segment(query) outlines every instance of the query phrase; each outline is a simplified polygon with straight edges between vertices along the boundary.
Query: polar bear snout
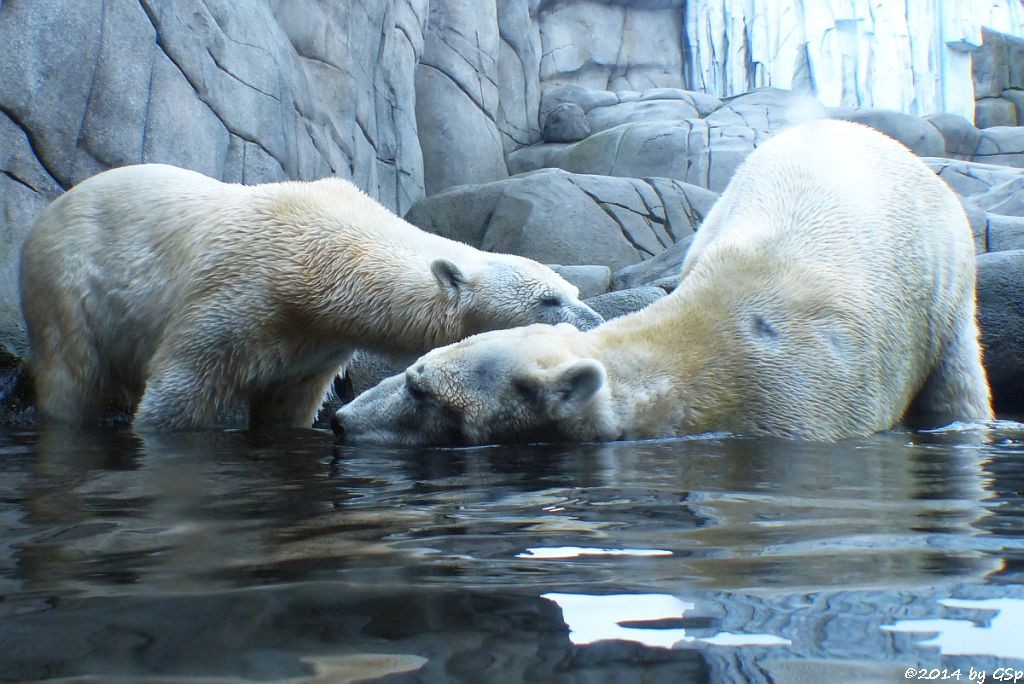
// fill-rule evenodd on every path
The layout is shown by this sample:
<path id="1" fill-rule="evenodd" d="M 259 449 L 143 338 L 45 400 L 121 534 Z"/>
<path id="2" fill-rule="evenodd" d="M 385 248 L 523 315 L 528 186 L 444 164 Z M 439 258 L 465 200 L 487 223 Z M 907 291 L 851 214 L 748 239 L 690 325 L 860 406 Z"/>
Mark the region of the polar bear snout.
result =
<path id="1" fill-rule="evenodd" d="M 330 427 L 335 436 L 340 439 L 344 437 L 344 428 L 342 420 L 340 417 L 340 409 L 332 417 L 330 421 Z"/>
<path id="2" fill-rule="evenodd" d="M 581 303 L 566 307 L 567 319 L 563 322 L 568 322 L 581 331 L 585 331 L 593 329 L 605 322 L 603 317 L 594 310 L 585 304 Z"/>

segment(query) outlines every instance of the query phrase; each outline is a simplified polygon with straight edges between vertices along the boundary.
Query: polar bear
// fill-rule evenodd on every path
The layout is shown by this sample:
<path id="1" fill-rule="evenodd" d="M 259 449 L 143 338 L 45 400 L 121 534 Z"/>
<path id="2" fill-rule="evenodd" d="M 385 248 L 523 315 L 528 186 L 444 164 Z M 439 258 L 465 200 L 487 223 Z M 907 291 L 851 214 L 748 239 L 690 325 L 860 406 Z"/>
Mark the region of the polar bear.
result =
<path id="1" fill-rule="evenodd" d="M 211 424 L 218 408 L 248 405 L 251 427 L 309 426 L 333 377 L 359 347 L 413 358 L 430 349 L 482 331 L 539 322 L 566 322 L 587 329 L 603 320 L 577 298 L 577 290 L 547 267 L 521 257 L 487 253 L 416 229 L 346 181 L 337 178 L 249 186 L 223 183 L 198 173 L 166 165 L 148 164 L 111 169 L 83 182 L 50 204 L 27 237 L 21 257 L 20 288 L 29 341 L 28 365 L 36 383 L 38 412 L 44 420 L 81 425 L 96 420 L 110 397 L 138 405 L 133 423 L 163 429 L 190 429 Z"/>
<path id="2" fill-rule="evenodd" d="M 828 441 L 889 429 L 910 414 L 928 425 L 992 417 L 975 316 L 975 264 L 971 234 L 961 206 L 946 185 L 902 145 L 864 126 L 827 120 L 794 127 L 763 144 L 744 162 L 700 229 L 683 264 L 680 286 L 670 295 L 644 309 L 584 333 L 565 326 L 534 325 L 516 330 L 481 334 L 424 355 L 404 373 L 383 381 L 334 415 L 333 427 L 344 441 L 442 445 L 526 441 L 600 441 L 649 438 L 714 431 Z"/>

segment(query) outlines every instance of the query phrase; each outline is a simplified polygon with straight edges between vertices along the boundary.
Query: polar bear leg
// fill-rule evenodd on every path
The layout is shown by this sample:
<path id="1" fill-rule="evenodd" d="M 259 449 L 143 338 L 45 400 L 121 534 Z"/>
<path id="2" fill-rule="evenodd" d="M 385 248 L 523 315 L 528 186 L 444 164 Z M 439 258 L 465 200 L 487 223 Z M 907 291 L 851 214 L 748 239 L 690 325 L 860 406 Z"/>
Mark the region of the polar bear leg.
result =
<path id="1" fill-rule="evenodd" d="M 257 393 L 250 398 L 249 424 L 251 429 L 294 428 L 306 428 L 311 427 L 322 404 L 324 398 L 339 369 L 333 368 L 331 370 L 303 378 L 291 384 L 274 386 Z"/>
<path id="2" fill-rule="evenodd" d="M 201 327 L 180 327 L 174 336 L 163 340 L 149 365 L 145 389 L 133 422 L 136 427 L 164 430 L 194 429 L 212 424 L 215 419 L 218 400 L 231 390 L 221 376 L 222 361 L 217 357 L 218 346 L 215 336 L 206 333 Z"/>
<path id="3" fill-rule="evenodd" d="M 944 345 L 939 361 L 932 371 L 908 412 L 911 424 L 923 426 L 942 426 L 954 421 L 977 420 L 989 420 L 993 417 L 986 374 L 981 362 L 981 351 L 974 307 L 972 305 L 964 314 L 958 317 L 951 339 Z"/>
<path id="4" fill-rule="evenodd" d="M 148 379 L 146 388 L 134 418 L 134 427 L 164 430 L 178 430 L 203 427 L 212 423 L 215 417 L 216 402 L 210 380 L 202 376 L 191 364 L 184 362 L 174 362 L 156 368 L 156 372 Z"/>
<path id="5" fill-rule="evenodd" d="M 94 359 L 89 354 L 73 355 L 66 350 L 61 353 L 43 353 L 37 355 L 33 368 L 37 410 L 42 420 L 72 425 L 83 425 L 97 422 L 102 414 L 104 391 L 101 380 L 102 375 Z"/>

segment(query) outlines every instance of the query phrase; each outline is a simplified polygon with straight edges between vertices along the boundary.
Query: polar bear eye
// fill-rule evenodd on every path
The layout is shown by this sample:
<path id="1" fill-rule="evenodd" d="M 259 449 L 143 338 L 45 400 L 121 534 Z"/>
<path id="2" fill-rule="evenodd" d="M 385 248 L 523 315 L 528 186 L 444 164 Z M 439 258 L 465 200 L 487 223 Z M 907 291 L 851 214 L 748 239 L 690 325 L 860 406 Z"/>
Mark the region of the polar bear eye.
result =
<path id="1" fill-rule="evenodd" d="M 557 297 L 552 295 L 547 295 L 549 296 L 542 297 L 540 301 L 541 304 L 546 307 L 555 307 L 561 305 L 561 302 Z"/>

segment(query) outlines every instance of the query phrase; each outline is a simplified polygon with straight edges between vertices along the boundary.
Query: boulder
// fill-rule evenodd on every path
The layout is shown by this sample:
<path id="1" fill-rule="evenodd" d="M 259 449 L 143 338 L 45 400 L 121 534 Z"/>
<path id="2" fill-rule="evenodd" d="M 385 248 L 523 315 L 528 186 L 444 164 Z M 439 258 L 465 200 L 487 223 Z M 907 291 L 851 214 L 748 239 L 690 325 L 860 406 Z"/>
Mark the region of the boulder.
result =
<path id="1" fill-rule="evenodd" d="M 634 2 L 613 3 L 572 0 L 568 2 L 545 2 L 535 10 L 543 48 L 540 64 L 540 81 L 550 85 L 573 84 L 599 90 L 640 90 L 655 87 L 681 87 L 683 78 L 683 12 L 678 4 Z"/>
<path id="2" fill-rule="evenodd" d="M 703 118 L 721 107 L 723 103 L 719 98 L 703 92 L 673 88 L 654 88 L 640 92 L 640 101 L 657 100 L 682 100 L 693 106 L 697 111 L 697 116 Z"/>
<path id="3" fill-rule="evenodd" d="M 981 28 L 982 44 L 972 52 L 972 73 L 975 96 L 979 98 L 999 98 L 1006 89 L 1024 89 L 1024 38 L 986 28 Z"/>
<path id="4" fill-rule="evenodd" d="M 486 184 L 458 187 L 425 200 L 410 211 L 406 218 L 420 228 L 490 251 L 518 254 L 546 263 L 573 265 L 602 264 L 614 270 L 655 255 L 674 243 L 691 235 L 714 203 L 716 194 L 671 179 L 652 178 L 646 179 L 577 175 L 558 170 L 544 170 Z"/>
<path id="5" fill-rule="evenodd" d="M 509 155 L 508 162 L 509 168 L 519 172 L 545 167 L 555 167 L 578 174 L 590 174 L 636 178 L 655 177 L 671 178 L 718 192 L 724 189 L 735 170 L 757 144 L 769 135 L 744 126 L 713 121 L 693 119 L 680 121 L 640 122 L 623 124 L 591 135 L 583 141 L 555 148 L 543 145 L 521 149 Z"/>
<path id="6" fill-rule="evenodd" d="M 561 104 L 570 103 L 578 105 L 585 113 L 597 107 L 616 105 L 619 101 L 614 93 L 604 90 L 595 90 L 572 84 L 554 86 L 545 89 L 541 97 L 540 108 L 540 117 L 542 121 L 547 117 L 548 113 Z"/>
<path id="7" fill-rule="evenodd" d="M 551 264 L 550 266 L 553 270 L 579 289 L 579 298 L 584 299 L 602 294 L 608 291 L 611 281 L 611 270 L 605 265 L 578 265 L 570 266 Z"/>
<path id="8" fill-rule="evenodd" d="M 978 312 L 985 366 L 987 370 L 996 412 L 1002 414 L 1019 414 L 1024 411 L 1024 314 L 1024 250 L 1014 250 L 981 255 L 977 258 L 978 270 Z"/>
<path id="9" fill-rule="evenodd" d="M 1024 89 L 1015 88 L 1002 91 L 1001 99 L 1012 103 L 1016 113 L 1016 120 L 1006 125 L 1011 125 L 1024 126 Z"/>
<path id="10" fill-rule="evenodd" d="M 936 127 L 926 119 L 900 112 L 882 109 L 859 109 L 833 108 L 829 110 L 832 118 L 845 120 L 869 126 L 902 143 L 917 155 L 924 157 L 938 157 L 945 156 L 946 144 L 942 135 Z"/>
<path id="11" fill-rule="evenodd" d="M 985 97 L 977 100 L 975 104 L 975 124 L 980 129 L 986 129 L 995 127 L 1014 126 L 1018 124 L 1018 113 L 1016 105 L 1013 101 L 999 97 Z"/>
<path id="12" fill-rule="evenodd" d="M 974 243 L 976 253 L 979 254 L 989 251 L 988 239 L 989 219 L 989 214 L 978 206 L 973 200 L 973 198 L 961 198 L 961 202 L 965 211 L 971 231 Z"/>
<path id="13" fill-rule="evenodd" d="M 699 110 L 691 102 L 681 99 L 650 99 L 619 103 L 609 106 L 593 108 L 586 115 L 591 130 L 597 132 L 628 123 L 641 121 L 645 122 L 658 121 L 678 121 L 699 117 Z"/>
<path id="14" fill-rule="evenodd" d="M 591 134 L 591 126 L 586 115 L 580 106 L 571 102 L 566 102 L 558 105 L 549 112 L 545 119 L 542 134 L 543 142 L 552 143 L 569 143 L 582 140 Z"/>
<path id="15" fill-rule="evenodd" d="M 706 117 L 709 123 L 737 125 L 752 129 L 757 132 L 758 144 L 775 133 L 794 125 L 829 117 L 828 110 L 816 99 L 806 94 L 777 88 L 766 87 L 756 89 L 740 95 L 724 99 L 721 107 Z"/>
<path id="16" fill-rule="evenodd" d="M 658 255 L 637 264 L 624 267 L 613 274 L 611 286 L 613 290 L 629 289 L 654 283 L 669 278 L 677 278 L 693 237 L 689 235 Z"/>
<path id="17" fill-rule="evenodd" d="M 501 179 L 508 175 L 504 159 L 504 143 L 496 122 L 498 118 L 499 91 L 497 84 L 500 37 L 496 20 L 496 0 L 433 0 L 430 4 L 422 57 L 416 69 L 415 107 L 424 172 L 426 193 L 430 195 L 457 185 Z"/>
<path id="18" fill-rule="evenodd" d="M 988 164 L 943 158 L 923 158 L 924 162 L 958 194 L 963 197 L 970 197 L 986 193 L 993 188 L 1016 178 L 1024 176 L 1024 170 L 993 164 Z"/>
<path id="19" fill-rule="evenodd" d="M 992 252 L 1020 250 L 1024 250 L 1024 216 L 1008 216 L 996 214 L 987 214 L 987 251 Z"/>
<path id="20" fill-rule="evenodd" d="M 540 102 L 540 84 L 537 78 L 542 50 L 539 28 L 531 14 L 532 0 L 502 0 L 496 3 L 497 19 L 500 42 L 498 49 L 497 84 L 499 94 L 497 123 L 501 135 L 505 153 L 526 145 L 534 144 L 541 139 L 540 120 L 537 114 Z"/>
<path id="21" fill-rule="evenodd" d="M 605 318 L 606 321 L 629 314 L 639 310 L 665 296 L 665 291 L 661 288 L 649 286 L 611 292 L 587 299 L 586 303 Z"/>
<path id="22" fill-rule="evenodd" d="M 973 160 L 977 162 L 1004 165 L 1019 168 L 1024 168 L 1024 127 L 1012 126 L 997 126 L 980 131 L 981 138 L 975 153 Z"/>
<path id="23" fill-rule="evenodd" d="M 980 133 L 976 127 L 964 117 L 949 113 L 937 113 L 924 118 L 938 130 L 943 139 L 945 152 L 939 156 L 962 160 L 970 160 L 973 156 L 980 140 Z"/>
<path id="24" fill-rule="evenodd" d="M 1011 216 L 1024 216 L 1024 174 L 996 186 L 987 192 L 970 198 L 977 206 L 990 213 Z"/>

